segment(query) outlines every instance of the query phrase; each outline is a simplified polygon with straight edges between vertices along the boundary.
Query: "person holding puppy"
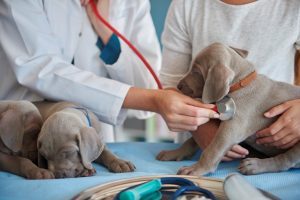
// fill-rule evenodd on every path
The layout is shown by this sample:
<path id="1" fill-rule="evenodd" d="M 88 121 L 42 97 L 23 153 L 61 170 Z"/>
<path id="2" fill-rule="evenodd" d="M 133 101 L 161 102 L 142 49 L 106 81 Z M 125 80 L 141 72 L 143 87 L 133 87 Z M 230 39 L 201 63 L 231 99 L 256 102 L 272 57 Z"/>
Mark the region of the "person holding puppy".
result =
<path id="1" fill-rule="evenodd" d="M 5 99 L 39 101 L 43 100 L 68 101 L 84 106 L 95 112 L 101 121 L 111 124 L 121 123 L 125 119 L 127 109 L 133 109 L 157 112 L 163 116 L 171 130 L 194 130 L 201 124 L 206 122 L 211 118 L 217 118 L 218 114 L 210 110 L 213 105 L 205 105 L 175 91 L 169 90 L 156 90 L 156 85 L 152 77 L 134 53 L 96 18 L 87 0 L 65 1 L 55 0 L 33 1 L 29 0 L 19 1 L 4 0 L 0 2 L 0 43 L 1 47 L 0 54 L 1 61 L 0 78 L 1 82 L 0 99 Z M 113 0 L 96 0 L 98 9 L 103 15 L 108 20 L 134 44 L 149 61 L 157 73 L 161 63 L 160 49 L 151 18 L 149 1 Z M 139 117 L 145 117 L 145 114 L 140 114 Z"/>
<path id="2" fill-rule="evenodd" d="M 176 87 L 181 78 L 188 72 L 191 63 L 197 54 L 205 47 L 214 42 L 219 42 L 240 49 L 246 50 L 250 53 L 247 58 L 254 64 L 258 73 L 264 74 L 272 79 L 289 83 L 293 83 L 294 77 L 295 55 L 300 49 L 300 2 L 296 0 L 271 1 L 239 0 L 192 0 L 188 1 L 180 0 L 174 0 L 170 7 L 163 35 L 163 60 L 162 69 L 160 73 L 161 80 L 166 88 L 172 88 Z M 279 148 L 289 148 L 296 144 L 300 138 L 300 129 L 298 123 L 300 119 L 300 100 L 294 100 L 275 107 L 269 111 L 266 111 L 265 116 L 271 118 L 277 116 L 281 116 L 271 126 L 257 133 L 257 143 L 262 144 L 275 146 Z M 197 131 L 191 132 L 194 138 L 202 149 L 206 148 L 213 138 L 220 122 L 216 120 L 211 120 L 210 122 L 200 126 Z M 228 161 L 245 157 L 248 153 L 248 150 L 236 144 L 225 156 L 223 160 Z M 300 69 L 300 60 L 296 65 Z"/>

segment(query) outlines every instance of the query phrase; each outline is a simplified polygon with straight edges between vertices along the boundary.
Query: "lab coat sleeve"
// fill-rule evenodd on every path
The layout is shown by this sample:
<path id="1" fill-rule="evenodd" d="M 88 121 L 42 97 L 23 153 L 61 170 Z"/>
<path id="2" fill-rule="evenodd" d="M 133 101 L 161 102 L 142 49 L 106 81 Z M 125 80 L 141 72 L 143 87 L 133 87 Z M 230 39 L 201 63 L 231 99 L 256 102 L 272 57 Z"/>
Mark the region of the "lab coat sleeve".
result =
<path id="1" fill-rule="evenodd" d="M 176 87 L 181 78 L 188 72 L 191 61 L 191 55 L 192 49 L 190 40 L 190 36 L 188 30 L 185 14 L 184 0 L 173 0 L 170 6 L 167 16 L 164 29 L 162 38 L 163 48 L 163 55 L 162 68 L 160 72 L 160 78 L 165 88 L 172 87 Z"/>
<path id="2" fill-rule="evenodd" d="M 125 97 L 130 86 L 116 81 L 98 76 L 88 71 L 82 70 L 64 60 L 57 38 L 52 34 L 50 26 L 44 13 L 42 1 L 32 0 L 28 0 L 16 1 L 9 0 L 5 1 L 1 1 L 0 4 L 5 9 L 1 9 L 0 16 L 1 20 L 0 27 L 0 44 L 5 52 L 12 67 L 17 79 L 20 84 L 39 94 L 45 98 L 53 100 L 62 100 L 74 102 L 89 108 L 97 114 L 100 120 L 111 124 L 115 124 L 122 121 L 124 117 L 120 118 L 120 111 Z"/>
<path id="3" fill-rule="evenodd" d="M 136 3 L 135 8 L 132 13 L 125 16 L 126 29 L 121 31 L 121 28 L 117 26 L 115 28 L 122 32 L 129 41 L 137 48 L 150 64 L 155 72 L 158 74 L 161 66 L 161 52 L 160 47 L 150 12 L 150 5 L 149 0 L 138 0 L 133 2 Z M 144 88 L 157 88 L 157 85 L 150 73 L 142 62 L 132 50 L 119 38 L 121 43 L 121 53 L 119 58 L 117 62 L 111 65 L 105 65 L 110 77 L 115 80 L 117 80 L 137 87 Z M 146 118 L 152 115 L 148 112 L 137 111 L 134 115 L 139 118 Z"/>

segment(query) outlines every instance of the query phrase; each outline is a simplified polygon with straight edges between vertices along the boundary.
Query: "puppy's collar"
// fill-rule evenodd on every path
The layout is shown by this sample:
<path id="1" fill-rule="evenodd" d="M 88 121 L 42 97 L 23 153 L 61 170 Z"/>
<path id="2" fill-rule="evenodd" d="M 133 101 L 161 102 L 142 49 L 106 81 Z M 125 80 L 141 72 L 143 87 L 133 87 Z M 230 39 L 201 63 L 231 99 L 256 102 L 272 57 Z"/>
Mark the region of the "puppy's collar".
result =
<path id="1" fill-rule="evenodd" d="M 251 83 L 257 76 L 257 75 L 256 71 L 254 71 L 248 75 L 244 78 L 240 80 L 236 83 L 230 86 L 229 94 L 230 93 L 236 91 L 244 87 L 245 87 Z"/>
<path id="2" fill-rule="evenodd" d="M 91 120 L 88 112 L 87 109 L 80 107 L 71 107 L 73 108 L 81 111 L 85 114 L 87 121 L 87 122 L 90 128 L 91 126 Z"/>

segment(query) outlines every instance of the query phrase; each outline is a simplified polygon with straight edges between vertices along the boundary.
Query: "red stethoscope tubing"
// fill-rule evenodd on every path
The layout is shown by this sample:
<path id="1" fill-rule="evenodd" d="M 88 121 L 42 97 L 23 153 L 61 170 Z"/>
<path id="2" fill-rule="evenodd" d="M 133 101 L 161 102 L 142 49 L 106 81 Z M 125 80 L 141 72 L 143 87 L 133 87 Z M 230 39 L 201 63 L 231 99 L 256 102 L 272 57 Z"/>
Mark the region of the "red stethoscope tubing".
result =
<path id="1" fill-rule="evenodd" d="M 93 11 L 97 18 L 106 26 L 115 34 L 125 42 L 139 58 L 144 64 L 151 74 L 155 80 L 159 89 L 162 89 L 162 85 L 160 81 L 157 76 L 153 70 L 153 69 L 149 63 L 145 58 L 130 41 L 125 37 L 117 30 L 104 19 L 98 11 L 98 10 L 94 1 L 95 0 L 90 0 L 89 2 L 91 5 Z"/>

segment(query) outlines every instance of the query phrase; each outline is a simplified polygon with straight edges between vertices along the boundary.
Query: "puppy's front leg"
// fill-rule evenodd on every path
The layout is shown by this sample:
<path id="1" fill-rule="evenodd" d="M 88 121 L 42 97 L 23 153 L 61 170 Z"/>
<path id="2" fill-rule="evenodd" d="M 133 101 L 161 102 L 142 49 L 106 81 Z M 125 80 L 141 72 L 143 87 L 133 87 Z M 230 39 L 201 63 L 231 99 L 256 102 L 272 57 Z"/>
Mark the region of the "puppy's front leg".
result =
<path id="1" fill-rule="evenodd" d="M 239 129 L 232 127 L 233 122 L 222 122 L 219 129 L 211 143 L 205 149 L 202 153 L 199 161 L 193 165 L 188 167 L 183 167 L 179 169 L 178 174 L 185 175 L 194 175 L 199 176 L 207 173 L 212 172 L 216 169 L 222 158 L 225 154 L 233 145 L 238 143 L 243 140 L 245 136 L 239 133 Z"/>
<path id="2" fill-rule="evenodd" d="M 51 171 L 37 167 L 33 162 L 26 158 L 4 154 L 5 153 L 0 152 L 0 170 L 6 171 L 26 178 L 31 179 L 53 179 L 54 175 Z"/>
<path id="3" fill-rule="evenodd" d="M 106 146 L 101 154 L 101 155 L 94 161 L 100 164 L 102 164 L 107 167 L 109 171 L 116 172 L 116 173 L 131 172 L 135 170 L 135 167 L 131 162 L 123 160 L 119 158 L 114 154 L 113 154 Z"/>

